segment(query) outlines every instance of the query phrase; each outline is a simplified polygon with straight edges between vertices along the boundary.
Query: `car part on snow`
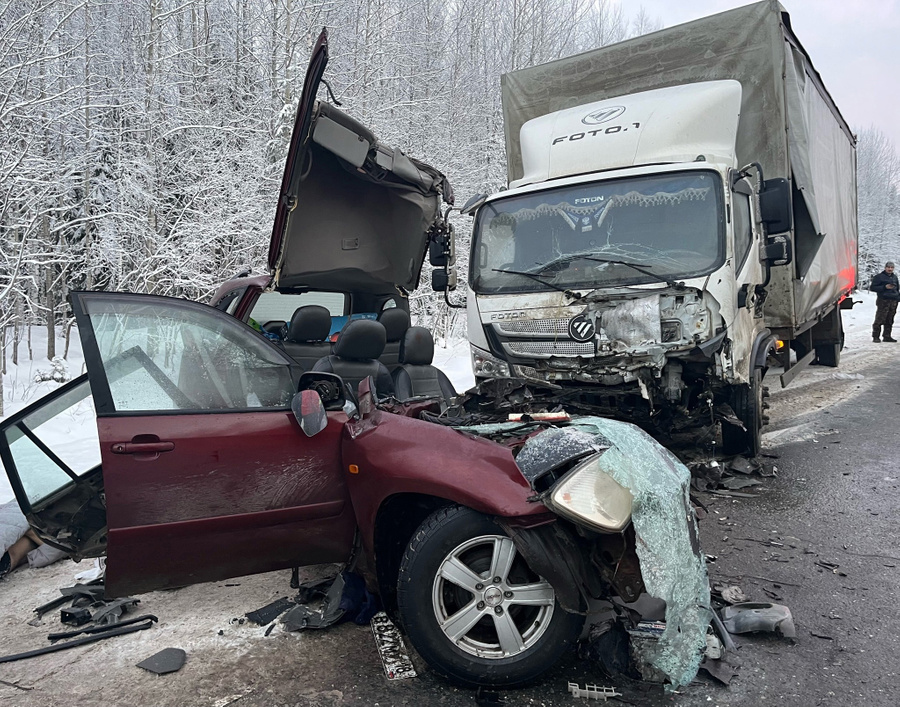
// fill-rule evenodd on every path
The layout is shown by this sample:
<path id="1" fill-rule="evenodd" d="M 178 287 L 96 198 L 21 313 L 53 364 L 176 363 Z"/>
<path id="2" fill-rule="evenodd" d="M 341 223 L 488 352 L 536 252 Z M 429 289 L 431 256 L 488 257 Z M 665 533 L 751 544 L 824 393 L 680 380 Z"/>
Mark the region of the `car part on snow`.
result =
<path id="1" fill-rule="evenodd" d="M 568 692 L 577 698 L 584 698 L 607 702 L 609 698 L 621 697 L 622 693 L 617 692 L 614 687 L 606 687 L 586 683 L 584 688 L 581 688 L 578 683 L 574 683 L 568 682 Z"/>
<path id="2" fill-rule="evenodd" d="M 62 608 L 60 614 L 60 622 L 66 625 L 81 626 L 90 623 L 92 619 L 90 610 L 81 606 L 80 608 Z"/>
<path id="3" fill-rule="evenodd" d="M 119 626 L 111 627 L 106 631 L 70 641 L 16 654 L 0 657 L 0 664 L 7 663 L 60 651 L 112 637 L 149 629 L 158 620 L 155 616 L 147 615 L 144 622 L 126 626 Z"/>
<path id="4" fill-rule="evenodd" d="M 722 610 L 722 622 L 729 633 L 738 634 L 763 631 L 780 633 L 785 638 L 795 638 L 796 632 L 791 613 L 788 607 L 777 604 L 748 602 L 726 607 Z"/>
<path id="5" fill-rule="evenodd" d="M 139 667 L 159 675 L 175 672 L 182 668 L 186 660 L 186 653 L 183 649 L 175 648 L 166 648 L 136 664 L 136 667 Z"/>
<path id="6" fill-rule="evenodd" d="M 269 624 L 290 608 L 294 606 L 296 602 L 286 597 L 283 597 L 259 609 L 249 612 L 245 615 L 247 620 L 260 626 Z"/>
<path id="7" fill-rule="evenodd" d="M 46 603 L 32 610 L 37 614 L 37 619 L 41 618 L 47 613 L 71 601 L 73 602 L 81 599 L 89 604 L 95 601 L 102 601 L 104 594 L 104 584 L 99 580 L 83 584 L 77 584 L 71 587 L 60 588 L 61 596 Z"/>
<path id="8" fill-rule="evenodd" d="M 295 601 L 299 605 L 286 612 L 281 620 L 286 631 L 297 631 L 305 629 L 323 629 L 345 620 L 350 620 L 359 625 L 367 625 L 378 610 L 378 599 L 366 589 L 364 579 L 354 572 L 345 570 L 332 579 L 318 580 L 301 586 L 300 593 Z M 303 605 L 308 601 L 320 597 L 324 598 L 321 607 L 316 610 Z"/>
<path id="9" fill-rule="evenodd" d="M 128 597 L 107 602 L 103 606 L 93 613 L 91 619 L 94 623 L 102 625 L 108 625 L 117 623 L 122 615 L 135 607 L 140 603 L 139 599 Z"/>
<path id="10" fill-rule="evenodd" d="M 75 631 L 61 632 L 49 634 L 47 638 L 52 642 L 69 638 L 84 634 L 93 634 L 106 632 L 112 629 L 143 622 L 149 619 L 157 620 L 155 616 L 147 614 L 120 621 L 114 624 L 107 624 L 91 626 Z"/>
<path id="11" fill-rule="evenodd" d="M 397 628 L 384 612 L 379 612 L 372 617 L 371 624 L 375 643 L 384 668 L 386 677 L 390 680 L 396 680 L 416 677 L 417 674 L 411 661 L 399 630 Z"/>

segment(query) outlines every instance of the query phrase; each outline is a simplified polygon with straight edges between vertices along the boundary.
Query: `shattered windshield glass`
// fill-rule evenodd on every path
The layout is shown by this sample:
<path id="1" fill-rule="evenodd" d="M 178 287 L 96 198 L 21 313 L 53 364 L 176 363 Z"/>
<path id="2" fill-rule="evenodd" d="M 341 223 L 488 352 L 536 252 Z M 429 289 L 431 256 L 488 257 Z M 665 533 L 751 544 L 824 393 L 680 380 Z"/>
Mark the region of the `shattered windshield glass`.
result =
<path id="1" fill-rule="evenodd" d="M 496 200 L 481 209 L 474 231 L 470 282 L 477 293 L 520 292 L 616 286 L 668 281 L 707 274 L 717 267 L 724 259 L 724 220 L 720 178 L 712 171 L 693 171 L 581 184 Z"/>

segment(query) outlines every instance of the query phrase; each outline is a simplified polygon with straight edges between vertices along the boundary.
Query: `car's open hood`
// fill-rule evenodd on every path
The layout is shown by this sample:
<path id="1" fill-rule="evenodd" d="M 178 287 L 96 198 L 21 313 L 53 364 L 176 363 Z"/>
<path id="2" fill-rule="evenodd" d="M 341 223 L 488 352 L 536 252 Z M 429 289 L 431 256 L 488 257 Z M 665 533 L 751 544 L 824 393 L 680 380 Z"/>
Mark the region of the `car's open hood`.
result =
<path id="1" fill-rule="evenodd" d="M 440 199 L 452 204 L 452 193 L 443 173 L 381 143 L 370 130 L 330 104 L 315 100 L 328 58 L 327 37 L 324 29 L 316 44 L 306 76 L 289 149 L 270 246 L 268 263 L 278 289 L 300 287 L 351 292 L 391 293 L 399 286 L 408 291 L 417 287 L 431 227 L 440 216 Z"/>

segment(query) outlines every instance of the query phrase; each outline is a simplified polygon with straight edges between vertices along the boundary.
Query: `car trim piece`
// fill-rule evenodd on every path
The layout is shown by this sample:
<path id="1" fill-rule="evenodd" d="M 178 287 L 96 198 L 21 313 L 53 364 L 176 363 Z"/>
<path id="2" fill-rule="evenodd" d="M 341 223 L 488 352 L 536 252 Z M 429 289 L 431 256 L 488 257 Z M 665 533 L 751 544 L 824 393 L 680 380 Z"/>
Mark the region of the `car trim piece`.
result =
<path id="1" fill-rule="evenodd" d="M 40 408 L 45 407 L 56 399 L 63 396 L 86 382 L 90 385 L 87 374 L 83 374 L 46 395 L 7 418 L 0 425 L 0 460 L 6 470 L 10 485 L 24 515 L 31 513 L 33 509 L 21 480 L 19 471 L 12 456 L 6 434 L 7 430 L 18 425 Z"/>

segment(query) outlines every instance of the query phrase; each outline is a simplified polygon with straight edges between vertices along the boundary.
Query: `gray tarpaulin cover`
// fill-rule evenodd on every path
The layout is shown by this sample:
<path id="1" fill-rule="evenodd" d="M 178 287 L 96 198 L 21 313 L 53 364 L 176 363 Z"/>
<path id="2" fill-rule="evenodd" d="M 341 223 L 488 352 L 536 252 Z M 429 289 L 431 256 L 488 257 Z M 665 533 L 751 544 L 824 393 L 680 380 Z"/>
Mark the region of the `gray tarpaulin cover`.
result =
<path id="1" fill-rule="evenodd" d="M 632 93 L 701 81 L 736 79 L 742 84 L 742 102 L 736 149 L 740 166 L 759 161 L 767 178 L 782 177 L 794 180 L 796 221 L 794 265 L 775 268 L 766 311 L 769 326 L 793 326 L 809 320 L 854 286 L 857 258 L 855 139 L 823 85 L 809 58 L 790 28 L 790 18 L 778 1 L 767 0 L 570 57 L 505 74 L 501 79 L 509 181 L 523 176 L 519 139 L 521 126 L 530 119 L 559 110 Z"/>
<path id="2" fill-rule="evenodd" d="M 612 447 L 601 455 L 603 470 L 633 494 L 632 520 L 637 540 L 637 552 L 647 593 L 666 601 L 666 628 L 657 644 L 647 646 L 646 660 L 669 677 L 672 689 L 689 684 L 696 676 L 706 642 L 706 632 L 711 618 L 709 584 L 704 558 L 699 549 L 694 514 L 689 501 L 690 472 L 675 456 L 638 427 L 627 423 L 596 417 L 574 418 L 563 431 L 580 438 L 586 433 L 597 436 L 599 448 L 611 443 Z M 459 428 L 478 434 L 491 434 L 522 427 L 521 421 Z M 540 445 L 542 434 L 528 440 L 527 446 Z"/>

